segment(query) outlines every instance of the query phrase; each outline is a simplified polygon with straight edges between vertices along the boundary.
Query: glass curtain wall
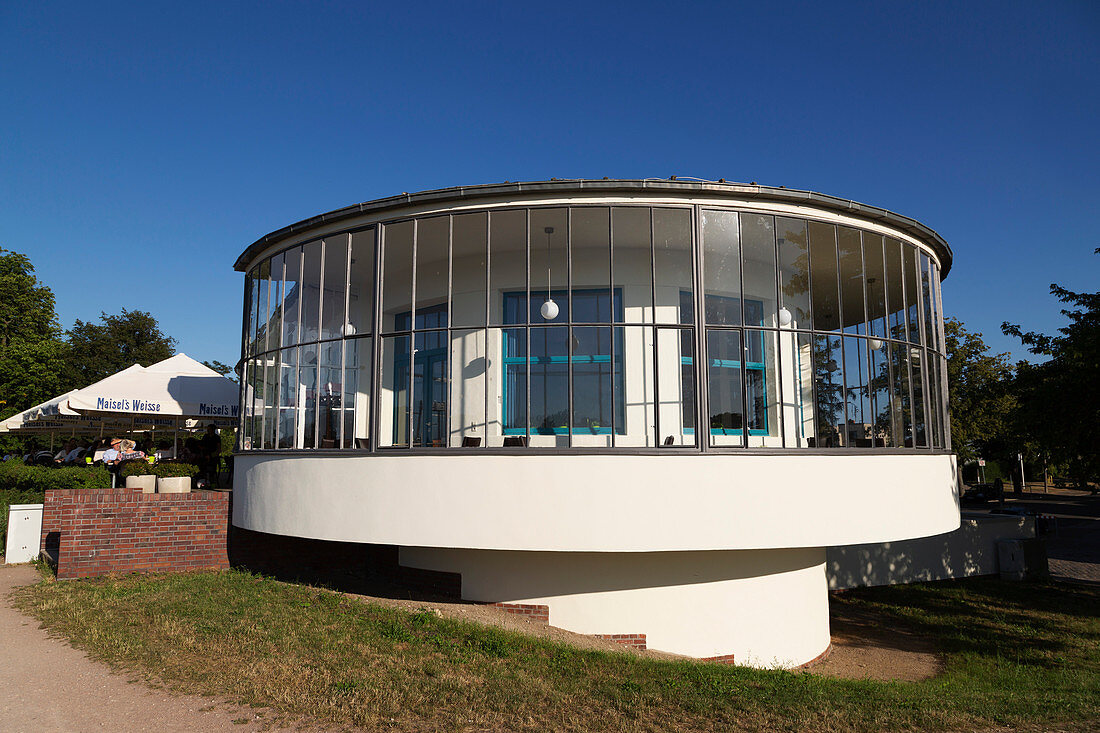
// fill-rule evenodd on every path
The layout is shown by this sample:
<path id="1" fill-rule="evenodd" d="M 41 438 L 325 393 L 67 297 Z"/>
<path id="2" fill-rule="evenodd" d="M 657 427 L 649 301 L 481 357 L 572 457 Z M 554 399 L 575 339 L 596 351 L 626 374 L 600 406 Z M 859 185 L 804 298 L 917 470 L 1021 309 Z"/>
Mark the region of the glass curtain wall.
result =
<path id="1" fill-rule="evenodd" d="M 618 205 L 583 205 L 475 211 L 402 220 L 304 242 L 257 263 L 245 278 L 242 449 L 643 448 L 745 449 L 943 448 L 949 444 L 938 264 L 911 242 L 833 223 L 714 207 Z"/>

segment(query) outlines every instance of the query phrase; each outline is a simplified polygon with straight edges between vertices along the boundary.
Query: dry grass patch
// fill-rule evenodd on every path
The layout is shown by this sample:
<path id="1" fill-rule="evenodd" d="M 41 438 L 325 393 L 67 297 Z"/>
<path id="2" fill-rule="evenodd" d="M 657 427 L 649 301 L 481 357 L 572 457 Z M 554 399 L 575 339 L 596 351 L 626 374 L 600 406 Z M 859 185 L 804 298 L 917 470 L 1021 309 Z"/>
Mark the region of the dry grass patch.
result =
<path id="1" fill-rule="evenodd" d="M 1100 590 L 1080 587 L 972 581 L 865 590 L 836 597 L 833 602 L 875 612 L 914 633 L 936 637 L 944 655 L 944 673 L 933 679 L 913 683 L 862 681 L 689 662 L 653 660 L 624 653 L 592 651 L 462 621 L 364 603 L 326 590 L 286 584 L 238 571 L 155 576 L 123 576 L 90 581 L 44 582 L 17 591 L 18 605 L 97 658 L 179 691 L 229 697 L 242 703 L 270 707 L 280 713 L 340 725 L 411 730 L 792 730 L 966 729 L 1089 726 L 1100 718 Z"/>

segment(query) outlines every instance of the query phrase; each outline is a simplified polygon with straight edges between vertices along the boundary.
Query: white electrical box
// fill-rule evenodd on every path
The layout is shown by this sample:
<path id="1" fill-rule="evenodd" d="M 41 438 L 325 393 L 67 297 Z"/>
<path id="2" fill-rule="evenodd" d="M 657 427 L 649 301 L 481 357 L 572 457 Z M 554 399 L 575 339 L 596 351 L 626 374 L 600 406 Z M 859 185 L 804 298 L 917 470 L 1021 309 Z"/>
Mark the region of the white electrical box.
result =
<path id="1" fill-rule="evenodd" d="M 9 506 L 7 538 L 5 554 L 5 564 L 26 563 L 35 560 L 39 554 L 43 508 L 43 504 L 17 504 Z"/>

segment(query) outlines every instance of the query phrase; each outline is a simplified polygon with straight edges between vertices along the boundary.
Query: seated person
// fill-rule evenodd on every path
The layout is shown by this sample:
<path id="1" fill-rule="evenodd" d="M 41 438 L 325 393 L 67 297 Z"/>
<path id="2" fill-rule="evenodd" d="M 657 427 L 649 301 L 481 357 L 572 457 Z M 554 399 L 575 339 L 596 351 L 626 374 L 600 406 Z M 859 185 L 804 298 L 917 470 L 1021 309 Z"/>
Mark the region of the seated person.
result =
<path id="1" fill-rule="evenodd" d="M 65 462 L 69 454 L 75 447 L 75 440 L 69 439 L 71 440 L 66 441 L 60 451 L 54 455 L 54 462 L 58 464 Z"/>
<path id="2" fill-rule="evenodd" d="M 136 450 L 136 445 L 133 440 L 125 439 L 120 442 L 118 458 L 118 462 L 132 460 L 145 460 L 145 452 Z"/>
<path id="3" fill-rule="evenodd" d="M 64 461 L 65 464 L 76 464 L 86 451 L 86 447 L 76 443 L 71 451 L 67 455 Z"/>
<path id="4" fill-rule="evenodd" d="M 104 464 L 113 466 L 119 462 L 119 447 L 121 443 L 121 439 L 117 438 L 112 438 L 109 442 L 109 448 L 105 450 L 101 458 Z"/>

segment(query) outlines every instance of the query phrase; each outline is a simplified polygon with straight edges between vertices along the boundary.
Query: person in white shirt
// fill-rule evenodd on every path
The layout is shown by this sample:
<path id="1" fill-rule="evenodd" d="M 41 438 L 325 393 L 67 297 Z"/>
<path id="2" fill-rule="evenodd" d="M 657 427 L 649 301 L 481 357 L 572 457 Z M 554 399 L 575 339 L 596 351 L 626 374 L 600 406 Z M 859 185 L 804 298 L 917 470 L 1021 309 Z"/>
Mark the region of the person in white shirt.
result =
<path id="1" fill-rule="evenodd" d="M 74 442 L 73 448 L 66 456 L 63 463 L 70 464 L 75 463 L 85 450 L 84 446 L 79 445 L 79 443 Z"/>
<path id="2" fill-rule="evenodd" d="M 110 442 L 110 447 L 102 454 L 102 462 L 106 465 L 112 465 L 118 462 L 119 458 L 119 447 L 121 440 L 117 438 L 112 438 Z"/>
<path id="3" fill-rule="evenodd" d="M 70 439 L 69 441 L 66 441 L 62 448 L 54 457 L 54 463 L 60 463 L 64 462 L 69 454 L 75 447 L 75 441 Z"/>

